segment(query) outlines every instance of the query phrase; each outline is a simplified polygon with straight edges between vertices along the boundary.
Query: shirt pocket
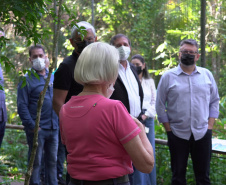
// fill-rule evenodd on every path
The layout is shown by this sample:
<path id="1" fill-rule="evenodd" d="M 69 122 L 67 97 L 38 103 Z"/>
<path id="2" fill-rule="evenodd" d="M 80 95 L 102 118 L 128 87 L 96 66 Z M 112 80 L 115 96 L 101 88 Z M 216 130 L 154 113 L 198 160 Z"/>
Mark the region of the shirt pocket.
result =
<path id="1" fill-rule="evenodd" d="M 206 101 L 209 101 L 210 97 L 210 95 L 212 83 L 210 80 L 204 78 L 204 79 L 197 80 L 196 79 L 192 85 L 192 90 L 194 98 L 198 99 L 202 99 Z"/>

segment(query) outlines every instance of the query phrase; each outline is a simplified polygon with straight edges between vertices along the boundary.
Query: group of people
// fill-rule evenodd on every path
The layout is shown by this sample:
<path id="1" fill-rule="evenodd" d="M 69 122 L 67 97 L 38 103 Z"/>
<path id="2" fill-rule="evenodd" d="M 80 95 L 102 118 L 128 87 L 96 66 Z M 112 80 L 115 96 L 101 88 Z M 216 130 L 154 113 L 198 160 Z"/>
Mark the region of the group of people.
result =
<path id="1" fill-rule="evenodd" d="M 164 125 L 168 138 L 168 144 L 171 157 L 172 185 L 186 185 L 186 169 L 189 152 L 191 156 L 197 185 L 206 185 L 210 184 L 209 174 L 211 154 L 211 141 L 213 124 L 219 113 L 219 97 L 217 87 L 213 76 L 209 70 L 196 66 L 199 57 L 197 41 L 190 39 L 182 41 L 180 45 L 179 58 L 180 63 L 177 67 L 169 70 L 162 76 L 157 89 L 157 98 L 154 80 L 150 78 L 144 58 L 140 55 L 131 56 L 131 62 L 127 61 L 131 51 L 131 42 L 126 35 L 118 34 L 112 37 L 109 44 L 97 41 L 94 27 L 83 20 L 73 27 L 70 41 L 74 49 L 73 53 L 62 62 L 50 80 L 43 104 L 39 126 L 38 147 L 30 183 L 32 185 L 40 185 L 40 175 L 42 166 L 44 163 L 44 183 L 48 185 L 58 185 L 57 177 L 62 177 L 62 170 L 57 169 L 57 159 L 62 166 L 64 159 L 64 150 L 66 145 L 67 175 L 65 184 L 74 185 L 156 185 L 155 145 L 154 122 L 157 113 L 159 121 Z M 32 68 L 37 74 L 26 75 L 26 86 L 22 88 L 22 81 L 18 86 L 18 112 L 24 126 L 29 147 L 28 160 L 33 144 L 34 129 L 39 95 L 43 90 L 48 73 L 49 62 L 42 45 L 30 46 L 29 53 Z M 84 27 L 87 32 L 82 40 L 78 27 Z"/>

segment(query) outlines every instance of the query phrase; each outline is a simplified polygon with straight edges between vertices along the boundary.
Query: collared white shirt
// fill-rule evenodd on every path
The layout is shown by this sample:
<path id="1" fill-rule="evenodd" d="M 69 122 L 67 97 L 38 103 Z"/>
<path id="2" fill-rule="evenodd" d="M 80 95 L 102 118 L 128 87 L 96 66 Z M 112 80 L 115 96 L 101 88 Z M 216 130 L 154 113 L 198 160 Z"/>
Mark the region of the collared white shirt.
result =
<path id="1" fill-rule="evenodd" d="M 141 111 L 141 104 L 140 100 L 139 91 L 138 83 L 134 75 L 134 74 L 131 69 L 128 60 L 127 62 L 127 66 L 126 70 L 120 63 L 119 68 L 119 76 L 120 76 L 127 91 L 128 95 L 130 110 L 130 114 L 135 117 L 138 117 Z"/>
<path id="2" fill-rule="evenodd" d="M 143 109 L 146 109 L 145 114 L 147 116 L 153 118 L 155 118 L 156 114 L 155 104 L 156 102 L 156 90 L 154 80 L 151 78 L 148 79 L 142 78 L 142 83 L 141 83 L 143 90 L 144 95 L 143 104 Z"/>

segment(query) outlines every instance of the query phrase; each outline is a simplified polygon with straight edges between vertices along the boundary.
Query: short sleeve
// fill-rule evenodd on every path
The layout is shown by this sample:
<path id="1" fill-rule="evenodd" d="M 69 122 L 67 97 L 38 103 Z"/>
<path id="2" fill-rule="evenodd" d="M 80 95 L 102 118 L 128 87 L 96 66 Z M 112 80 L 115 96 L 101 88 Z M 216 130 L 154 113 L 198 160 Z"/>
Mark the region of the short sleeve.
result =
<path id="1" fill-rule="evenodd" d="M 141 131 L 140 129 L 130 115 L 125 107 L 121 102 L 117 102 L 117 103 L 114 108 L 113 113 L 113 124 L 115 133 L 117 137 L 122 144 L 124 144 L 128 142 L 140 133 Z"/>
<path id="2" fill-rule="evenodd" d="M 54 74 L 54 80 L 53 87 L 54 89 L 69 90 L 71 85 L 71 81 L 73 77 L 72 76 L 69 66 L 63 62 L 64 63 L 61 63 L 59 67 L 55 73 Z"/>

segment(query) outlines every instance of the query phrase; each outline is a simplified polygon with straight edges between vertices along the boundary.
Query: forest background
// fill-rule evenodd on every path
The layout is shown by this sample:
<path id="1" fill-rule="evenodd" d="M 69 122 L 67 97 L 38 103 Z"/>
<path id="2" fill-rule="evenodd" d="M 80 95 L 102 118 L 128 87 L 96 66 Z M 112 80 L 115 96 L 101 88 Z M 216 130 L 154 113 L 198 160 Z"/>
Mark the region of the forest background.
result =
<path id="1" fill-rule="evenodd" d="M 132 49 L 130 57 L 137 53 L 143 56 L 151 74 L 155 81 L 157 87 L 159 79 L 163 73 L 169 69 L 178 65 L 178 58 L 179 44 L 181 40 L 190 38 L 195 39 L 200 43 L 200 26 L 201 4 L 201 0 L 110 0 L 63 0 L 61 21 L 57 21 L 57 13 L 59 0 L 36 0 L 32 1 L 26 0 L 1 0 L 0 9 L 0 30 L 4 31 L 6 35 L 5 39 L 1 38 L 0 42 L 4 43 L 0 55 L 1 64 L 5 73 L 5 89 L 7 100 L 8 122 L 10 124 L 22 125 L 18 116 L 16 106 L 16 89 L 20 78 L 31 66 L 29 60 L 28 50 L 29 46 L 35 43 L 39 43 L 44 45 L 48 56 L 50 60 L 57 59 L 57 64 L 53 66 L 54 71 L 65 57 L 70 55 L 73 49 L 69 41 L 71 29 L 76 22 L 83 21 L 93 23 L 97 33 L 97 40 L 109 43 L 111 37 L 118 33 L 122 33 L 128 36 L 132 43 Z M 226 53 L 226 0 L 207 0 L 206 13 L 206 33 L 205 37 L 206 47 L 206 55 L 205 67 L 209 69 L 213 74 L 218 85 L 221 100 L 220 105 L 220 116 L 215 125 L 214 130 L 214 137 L 222 139 L 226 139 Z M 5 141 L 0 153 L 6 153 L 5 157 L 1 154 L 0 158 L 12 163 L 5 163 L 0 168 L 0 175 L 9 174 L 17 174 L 16 178 L 20 178 L 20 174 L 26 165 L 26 159 L 19 162 L 14 159 L 19 148 L 20 152 L 24 151 L 24 147 L 14 142 L 21 139 L 23 146 L 25 143 L 23 133 L 18 131 L 7 131 Z M 156 138 L 167 139 L 163 128 L 156 120 Z M 57 25 L 60 25 L 59 38 L 57 41 L 57 49 L 53 51 L 54 40 Z M 12 160 L 7 153 L 7 147 L 12 154 Z M 158 177 L 159 182 L 168 178 Z M 167 161 L 167 156 L 161 160 Z M 164 165 L 164 169 L 169 168 Z M 16 138 L 12 139 L 13 134 Z M 22 153 L 20 157 L 24 157 Z"/>

